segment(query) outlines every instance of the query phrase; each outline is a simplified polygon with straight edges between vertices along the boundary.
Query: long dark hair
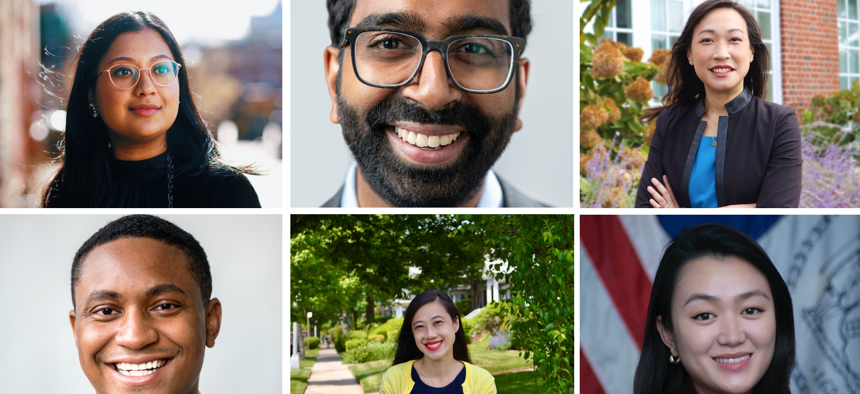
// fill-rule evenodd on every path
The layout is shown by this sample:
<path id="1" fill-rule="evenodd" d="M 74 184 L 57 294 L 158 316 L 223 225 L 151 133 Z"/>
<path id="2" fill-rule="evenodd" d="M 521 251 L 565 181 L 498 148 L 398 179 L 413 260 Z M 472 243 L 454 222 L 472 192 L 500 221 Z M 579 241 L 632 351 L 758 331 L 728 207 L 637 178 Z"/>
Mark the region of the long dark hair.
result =
<path id="1" fill-rule="evenodd" d="M 648 109 L 641 118 L 644 121 L 656 119 L 662 111 L 693 101 L 705 93 L 704 84 L 698 77 L 694 68 L 687 61 L 687 50 L 691 48 L 695 26 L 710 12 L 719 8 L 727 8 L 732 9 L 739 13 L 746 22 L 750 45 L 754 52 L 753 60 L 749 70 L 743 81 L 745 88 L 750 88 L 755 96 L 764 99 L 766 95 L 766 84 L 769 73 L 770 55 L 761 37 L 761 31 L 753 15 L 743 6 L 731 0 L 708 0 L 696 7 L 691 14 L 680 36 L 672 47 L 670 61 L 666 78 L 669 89 L 667 94 L 662 98 L 663 106 Z"/>
<path id="2" fill-rule="evenodd" d="M 453 321 L 459 321 L 459 327 L 455 335 L 455 341 L 452 346 L 454 359 L 462 362 L 471 363 L 462 321 L 460 314 L 456 306 L 447 294 L 438 290 L 428 290 L 418 295 L 412 300 L 407 308 L 403 323 L 400 332 L 397 343 L 394 360 L 392 365 L 395 365 L 422 358 L 424 355 L 416 345 L 414 336 L 412 332 L 412 321 L 418 309 L 427 304 L 437 301 L 441 303 Z"/>
<path id="3" fill-rule="evenodd" d="M 217 146 L 193 99 L 183 56 L 174 36 L 161 19 L 151 13 L 139 11 L 119 13 L 101 23 L 89 36 L 81 47 L 77 56 L 73 82 L 67 104 L 66 128 L 60 146 L 60 169 L 46 189 L 42 198 L 42 206 L 47 207 L 50 199 L 54 207 L 98 207 L 106 194 L 102 191 L 110 186 L 111 171 L 108 129 L 103 120 L 92 116 L 88 107 L 90 90 L 94 89 L 97 81 L 99 63 L 117 36 L 123 33 L 151 29 L 157 31 L 169 47 L 175 61 L 181 65 L 178 76 L 180 94 L 178 116 L 166 135 L 168 150 L 173 159 L 176 175 L 188 174 L 196 175 L 211 167 L 253 174 L 257 172 L 252 168 L 232 166 L 222 163 Z"/>
<path id="4" fill-rule="evenodd" d="M 753 393 L 790 393 L 789 380 L 795 357 L 795 341 L 793 311 L 790 293 L 784 281 L 766 253 L 753 239 L 738 230 L 720 224 L 702 224 L 684 230 L 671 243 L 662 257 L 652 288 L 642 350 L 634 379 L 634 394 L 676 394 L 691 379 L 682 364 L 673 364 L 669 362 L 670 351 L 663 342 L 656 326 L 658 316 L 662 316 L 662 323 L 664 327 L 674 332 L 671 310 L 671 301 L 674 294 L 679 272 L 686 263 L 704 257 L 723 258 L 736 257 L 749 263 L 765 276 L 769 284 L 773 298 L 776 322 L 776 337 L 773 357 L 766 372 L 753 389 Z"/>

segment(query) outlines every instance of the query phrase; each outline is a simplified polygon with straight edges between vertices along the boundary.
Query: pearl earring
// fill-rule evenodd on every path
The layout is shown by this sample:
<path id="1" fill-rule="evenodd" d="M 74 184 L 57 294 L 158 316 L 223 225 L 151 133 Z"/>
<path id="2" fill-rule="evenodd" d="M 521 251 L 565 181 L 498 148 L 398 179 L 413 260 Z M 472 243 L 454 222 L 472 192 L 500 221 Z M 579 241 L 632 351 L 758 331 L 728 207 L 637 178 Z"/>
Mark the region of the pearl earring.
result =
<path id="1" fill-rule="evenodd" d="M 97 118 L 99 116 L 97 108 L 94 104 L 95 103 L 90 102 L 89 104 L 89 108 L 91 109 L 93 118 Z"/>

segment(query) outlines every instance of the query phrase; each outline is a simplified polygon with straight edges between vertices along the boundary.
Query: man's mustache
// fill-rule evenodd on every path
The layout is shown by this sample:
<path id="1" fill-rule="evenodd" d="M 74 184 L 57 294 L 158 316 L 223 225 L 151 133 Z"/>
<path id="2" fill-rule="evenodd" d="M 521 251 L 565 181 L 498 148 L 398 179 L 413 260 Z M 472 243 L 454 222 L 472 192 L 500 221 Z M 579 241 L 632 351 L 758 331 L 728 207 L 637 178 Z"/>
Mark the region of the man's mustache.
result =
<path id="1" fill-rule="evenodd" d="M 384 125 L 399 122 L 411 122 L 436 125 L 459 126 L 470 132 L 488 130 L 491 122 L 476 106 L 460 101 L 453 103 L 433 112 L 429 111 L 426 107 L 414 103 L 399 94 L 386 99 L 368 112 L 365 121 L 371 130 L 378 130 Z"/>

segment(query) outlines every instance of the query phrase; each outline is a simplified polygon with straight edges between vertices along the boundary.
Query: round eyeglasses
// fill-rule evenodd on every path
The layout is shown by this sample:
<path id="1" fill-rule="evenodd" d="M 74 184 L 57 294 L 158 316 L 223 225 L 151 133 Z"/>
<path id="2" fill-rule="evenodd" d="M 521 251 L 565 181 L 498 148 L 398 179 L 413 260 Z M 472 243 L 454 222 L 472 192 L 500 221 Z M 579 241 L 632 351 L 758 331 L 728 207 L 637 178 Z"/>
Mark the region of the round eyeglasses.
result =
<path id="1" fill-rule="evenodd" d="M 429 51 L 436 50 L 441 54 L 449 77 L 458 88 L 466 92 L 479 94 L 494 93 L 504 90 L 511 82 L 518 59 L 526 44 L 524 39 L 510 36 L 487 34 L 470 34 L 453 36 L 441 41 L 429 40 L 417 33 L 397 29 L 374 27 L 355 27 L 344 30 L 344 45 L 350 44 L 354 71 L 359 80 L 367 85 L 382 88 L 394 88 L 406 85 L 416 77 L 424 62 Z"/>
<path id="2" fill-rule="evenodd" d="M 140 72 L 144 70 L 148 71 L 152 80 L 156 85 L 163 86 L 170 86 L 176 79 L 181 65 L 171 60 L 163 60 L 153 64 L 148 68 L 139 68 L 134 65 L 128 64 L 116 64 L 98 74 L 97 77 L 104 73 L 108 73 L 109 78 L 114 86 L 119 89 L 126 90 L 135 87 L 140 78 Z"/>

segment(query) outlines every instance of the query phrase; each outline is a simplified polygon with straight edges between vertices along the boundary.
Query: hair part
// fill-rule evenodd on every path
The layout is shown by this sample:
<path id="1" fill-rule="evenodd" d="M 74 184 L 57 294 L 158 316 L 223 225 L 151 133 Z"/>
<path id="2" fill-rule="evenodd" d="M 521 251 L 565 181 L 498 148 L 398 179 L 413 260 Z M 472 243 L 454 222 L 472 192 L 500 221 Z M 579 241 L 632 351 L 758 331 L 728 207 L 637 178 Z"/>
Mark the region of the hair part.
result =
<path id="1" fill-rule="evenodd" d="M 691 377 L 682 364 L 676 365 L 669 363 L 670 350 L 663 342 L 657 327 L 657 317 L 662 315 L 662 325 L 674 333 L 671 305 L 680 272 L 687 263 L 706 257 L 724 260 L 732 256 L 753 265 L 767 280 L 773 296 L 776 325 L 774 354 L 766 372 L 753 388 L 753 393 L 765 393 L 790 394 L 789 380 L 794 363 L 795 351 L 795 340 L 793 310 L 790 293 L 784 281 L 766 253 L 752 238 L 736 229 L 721 224 L 701 224 L 681 231 L 680 235 L 671 241 L 662 258 L 654 280 L 649 305 L 642 350 L 634 378 L 634 394 L 677 394 Z"/>
<path id="2" fill-rule="evenodd" d="M 681 34 L 671 49 L 668 71 L 666 78 L 669 89 L 662 101 L 663 106 L 652 108 L 645 111 L 639 120 L 647 122 L 657 118 L 662 111 L 682 105 L 693 101 L 705 94 L 705 87 L 703 83 L 698 77 L 693 66 L 689 64 L 687 56 L 688 52 L 692 46 L 694 29 L 708 13 L 716 9 L 731 9 L 739 13 L 746 23 L 750 46 L 754 53 L 753 59 L 748 72 L 743 81 L 744 87 L 752 90 L 752 94 L 764 100 L 767 94 L 766 86 L 769 75 L 770 55 L 761 37 L 761 31 L 753 15 L 743 6 L 731 0 L 708 0 L 696 7 L 691 14 Z"/>
<path id="3" fill-rule="evenodd" d="M 150 215 L 129 215 L 113 221 L 101 228 L 88 239 L 78 250 L 73 261 L 71 273 L 71 287 L 73 307 L 76 308 L 75 289 L 80 280 L 83 263 L 90 252 L 97 247 L 123 238 L 149 238 L 178 248 L 183 251 L 187 258 L 189 271 L 199 287 L 204 305 L 210 300 L 212 291 L 212 279 L 208 260 L 204 250 L 197 240 L 190 234 L 169 221 Z"/>
<path id="4" fill-rule="evenodd" d="M 465 333 L 461 316 L 456 306 L 447 294 L 438 290 L 428 290 L 418 295 L 412 300 L 407 308 L 404 319 L 398 338 L 394 359 L 392 365 L 395 365 L 422 358 L 424 355 L 420 350 L 416 344 L 414 335 L 412 331 L 412 321 L 415 315 L 420 308 L 425 305 L 434 302 L 439 302 L 450 316 L 452 321 L 459 321 L 459 327 L 455 334 L 455 340 L 452 346 L 454 360 L 471 363 L 469 352 L 467 345 Z"/>
<path id="5" fill-rule="evenodd" d="M 73 207 L 99 207 L 107 195 L 103 190 L 110 187 L 112 180 L 108 128 L 102 119 L 93 117 L 88 107 L 90 93 L 94 91 L 100 71 L 98 65 L 117 37 L 124 33 L 151 29 L 159 33 L 169 48 L 175 62 L 181 65 L 176 81 L 179 85 L 179 106 L 177 118 L 166 133 L 168 149 L 174 160 L 177 175 L 186 174 L 196 175 L 211 167 L 249 174 L 259 173 L 253 167 L 233 166 L 221 162 L 218 148 L 194 101 L 182 52 L 172 33 L 160 18 L 148 12 L 139 11 L 119 13 L 101 23 L 87 38 L 72 63 L 76 63 L 72 86 L 67 102 L 66 128 L 59 146 L 60 152 L 60 168 L 43 193 L 42 206 Z"/>

